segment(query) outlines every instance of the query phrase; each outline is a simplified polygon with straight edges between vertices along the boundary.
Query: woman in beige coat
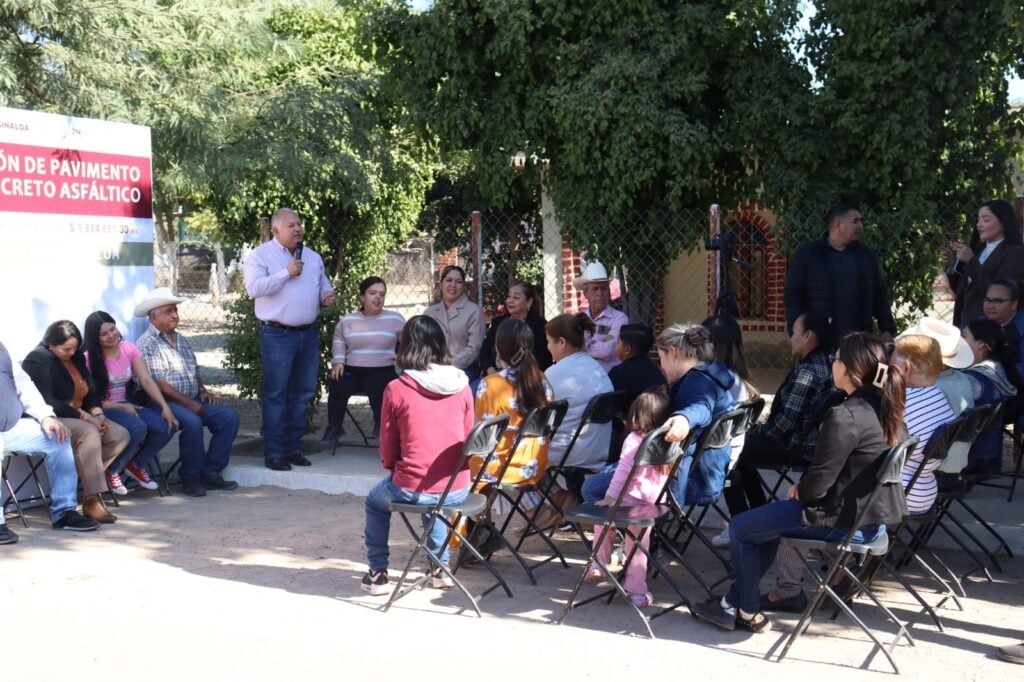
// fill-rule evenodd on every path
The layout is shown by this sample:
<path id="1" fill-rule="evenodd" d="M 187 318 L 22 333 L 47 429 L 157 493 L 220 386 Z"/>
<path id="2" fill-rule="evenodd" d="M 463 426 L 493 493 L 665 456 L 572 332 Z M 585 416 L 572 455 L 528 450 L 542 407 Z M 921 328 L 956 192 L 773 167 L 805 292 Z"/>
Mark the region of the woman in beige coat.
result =
<path id="1" fill-rule="evenodd" d="M 469 299 L 465 292 L 465 272 L 460 266 L 450 265 L 442 271 L 440 283 L 441 300 L 426 309 L 425 314 L 438 322 L 444 332 L 453 365 L 463 370 L 467 375 L 474 390 L 481 377 L 477 361 L 484 338 L 483 314 L 480 306 Z"/>

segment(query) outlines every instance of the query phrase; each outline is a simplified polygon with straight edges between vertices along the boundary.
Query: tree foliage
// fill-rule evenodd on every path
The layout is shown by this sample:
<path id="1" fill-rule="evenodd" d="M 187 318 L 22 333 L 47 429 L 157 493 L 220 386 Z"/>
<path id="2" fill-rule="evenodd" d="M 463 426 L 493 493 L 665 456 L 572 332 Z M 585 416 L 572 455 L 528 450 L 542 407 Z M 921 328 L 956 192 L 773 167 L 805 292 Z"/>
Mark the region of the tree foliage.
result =
<path id="1" fill-rule="evenodd" d="M 894 0 L 885 3 L 821 0 L 806 30 L 799 25 L 804 3 L 784 0 L 609 0 L 595 4 L 560 0 L 438 0 L 429 12 L 415 14 L 399 2 L 375 2 L 374 46 L 406 93 L 425 135 L 439 140 L 444 153 L 468 153 L 483 196 L 497 205 L 518 193 L 518 183 L 540 183 L 535 167 L 517 175 L 508 160 L 517 149 L 552 159 L 543 182 L 575 244 L 616 263 L 660 274 L 675 255 L 696 245 L 701 230 L 672 229 L 688 222 L 670 216 L 718 203 L 728 207 L 755 200 L 776 212 L 791 242 L 819 232 L 827 205 L 843 199 L 864 203 L 876 243 L 885 236 L 886 267 L 902 302 L 925 303 L 938 258 L 921 244 L 936 245 L 945 233 L 942 210 L 973 205 L 1008 188 L 1012 133 L 1021 121 L 1007 110 L 1005 75 L 1023 66 L 1020 0 Z"/>
<path id="2" fill-rule="evenodd" d="M 250 111 L 246 93 L 252 75 L 262 68 L 265 50 L 285 50 L 285 43 L 275 43 L 265 25 L 266 3 L 255 0 L 221 3 L 210 0 L 118 0 L 0 0 L 0 105 L 126 122 L 151 126 L 153 139 L 154 201 L 158 217 L 167 218 L 175 206 L 194 202 L 210 181 L 212 164 L 225 133 Z"/>

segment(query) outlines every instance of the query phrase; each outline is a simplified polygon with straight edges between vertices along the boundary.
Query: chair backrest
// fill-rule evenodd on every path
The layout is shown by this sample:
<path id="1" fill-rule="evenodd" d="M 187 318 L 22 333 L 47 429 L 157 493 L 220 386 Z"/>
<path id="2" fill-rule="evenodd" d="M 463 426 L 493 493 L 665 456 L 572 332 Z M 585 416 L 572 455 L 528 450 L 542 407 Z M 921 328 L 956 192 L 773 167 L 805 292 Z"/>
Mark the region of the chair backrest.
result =
<path id="1" fill-rule="evenodd" d="M 975 410 L 968 410 L 953 420 L 937 426 L 930 436 L 923 452 L 923 460 L 944 459 L 955 442 L 971 442 L 977 436 L 979 423 L 983 416 L 978 414 Z"/>
<path id="2" fill-rule="evenodd" d="M 502 414 L 477 422 L 466 439 L 463 449 L 463 458 L 475 457 L 485 457 L 495 450 L 508 426 L 510 415 Z"/>
<path id="3" fill-rule="evenodd" d="M 557 464 L 557 468 L 562 468 L 572 452 L 579 438 L 591 424 L 603 424 L 611 422 L 620 409 L 625 393 L 624 389 L 595 395 L 588 402 L 581 416 L 580 422 L 572 436 L 560 460 Z"/>
<path id="4" fill-rule="evenodd" d="M 902 472 L 908 453 L 913 451 L 919 442 L 919 437 L 912 436 L 883 452 L 880 456 L 881 462 L 876 475 L 876 481 L 866 501 L 842 544 L 849 544 L 857 531 L 862 526 L 877 497 L 886 486 L 898 485 L 902 495 Z"/>
<path id="5" fill-rule="evenodd" d="M 737 407 L 716 417 L 707 428 L 702 431 L 697 443 L 697 451 L 694 458 L 695 462 L 699 457 L 699 453 L 707 450 L 723 448 L 731 444 L 733 438 L 743 432 L 749 427 L 750 408 Z"/>
<path id="6" fill-rule="evenodd" d="M 683 444 L 687 441 L 668 443 L 664 437 L 669 430 L 667 426 L 662 426 L 647 433 L 641 442 L 634 459 L 635 465 L 672 465 L 684 454 Z"/>
<path id="7" fill-rule="evenodd" d="M 563 399 L 554 401 L 538 408 L 529 411 L 520 425 L 510 451 L 510 455 L 504 459 L 495 476 L 496 481 L 502 481 L 513 459 L 512 453 L 516 452 L 524 440 L 530 438 L 544 438 L 550 440 L 561 424 L 568 410 L 568 401 Z M 478 485 L 486 471 L 486 466 L 482 466 L 474 482 L 474 488 Z"/>
<path id="8" fill-rule="evenodd" d="M 919 444 L 919 437 L 911 436 L 885 452 L 883 461 L 876 476 L 879 486 L 895 484 L 902 485 L 902 471 L 907 456 Z"/>
<path id="9" fill-rule="evenodd" d="M 476 422 L 465 440 L 461 454 L 454 468 L 443 493 L 439 499 L 438 510 L 443 504 L 445 499 L 470 457 L 480 457 L 485 464 L 493 455 L 508 426 L 510 415 L 505 413 Z M 479 476 L 472 482 L 475 487 L 478 482 Z M 482 464 L 481 471 L 485 470 L 486 466 Z"/>
<path id="10" fill-rule="evenodd" d="M 914 471 L 913 475 L 904 488 L 904 492 L 908 496 L 922 474 L 928 461 L 945 460 L 958 442 L 971 441 L 976 435 L 978 416 L 971 411 L 966 411 L 950 422 L 938 425 L 931 434 L 922 453 L 922 457 Z"/>
<path id="11" fill-rule="evenodd" d="M 970 452 L 981 434 L 992 426 L 1000 427 L 1000 422 L 1003 409 L 1003 402 L 977 406 L 963 412 L 959 417 L 967 421 L 954 437 L 938 470 L 948 474 L 959 474 L 968 462 Z"/>
<path id="12" fill-rule="evenodd" d="M 647 433 L 639 445 L 631 468 L 610 511 L 609 519 L 614 518 L 616 512 L 623 503 L 632 481 L 641 465 L 648 465 L 669 466 L 669 474 L 666 479 L 666 485 L 657 498 L 656 503 L 663 503 L 669 483 L 686 449 L 691 441 L 690 437 L 679 442 L 668 443 L 664 438 L 670 429 L 666 426 L 662 426 Z"/>
<path id="13" fill-rule="evenodd" d="M 733 409 L 738 410 L 743 410 L 746 415 L 746 419 L 741 423 L 733 425 L 733 438 L 743 435 L 749 431 L 757 422 L 765 406 L 765 402 L 764 398 L 758 397 L 736 403 Z"/>
<path id="14" fill-rule="evenodd" d="M 557 431 L 568 410 L 568 400 L 557 400 L 541 407 L 531 410 L 527 414 L 519 428 L 518 439 L 542 437 L 549 438 Z"/>
<path id="15" fill-rule="evenodd" d="M 979 413 L 978 434 L 990 428 L 1001 425 L 1002 413 L 1009 403 L 1011 399 L 1008 398 L 991 404 L 975 407 L 972 411 Z"/>

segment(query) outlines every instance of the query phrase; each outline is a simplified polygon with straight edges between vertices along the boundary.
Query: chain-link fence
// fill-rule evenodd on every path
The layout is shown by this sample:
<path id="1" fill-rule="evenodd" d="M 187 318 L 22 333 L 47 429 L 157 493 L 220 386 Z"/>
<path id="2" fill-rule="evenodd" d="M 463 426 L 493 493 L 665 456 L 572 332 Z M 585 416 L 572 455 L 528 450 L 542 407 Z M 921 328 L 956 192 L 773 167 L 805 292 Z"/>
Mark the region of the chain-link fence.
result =
<path id="1" fill-rule="evenodd" d="M 595 216 L 586 235 L 578 237 L 559 227 L 550 208 L 527 214 L 485 213 L 449 218 L 441 225 L 435 217 L 429 229 L 389 255 L 383 277 L 388 284 L 386 307 L 408 318 L 421 313 L 439 297 L 438 277 L 445 266 L 456 263 L 467 269 L 467 293 L 483 305 L 487 322 L 503 311 L 510 286 L 521 279 L 531 283 L 542 298 L 544 317 L 587 309 L 587 299 L 572 285 L 590 260 L 602 261 L 610 273 L 612 306 L 625 311 L 632 322 L 646 323 L 656 330 L 678 321 L 700 321 L 718 311 L 734 315 L 741 323 L 748 362 L 755 374 L 755 383 L 771 391 L 792 364 L 787 341 L 784 295 L 789 259 L 797 245 L 823 235 L 825 205 L 799 214 L 778 214 L 753 206 L 734 209 L 711 207 L 679 212 L 654 211 L 623 216 Z M 949 238 L 969 239 L 977 207 L 950 207 L 902 222 L 883 209 L 864 207 L 864 241 L 878 251 L 891 284 L 894 311 L 902 321 L 927 314 L 952 322 L 953 300 L 945 275 L 944 246 Z M 186 242 L 178 245 L 174 265 L 158 276 L 192 299 L 181 307 L 181 330 L 191 338 L 207 381 L 232 396 L 239 392 L 225 356 L 229 306 L 245 296 L 239 264 L 249 251 Z M 258 429 L 259 411 L 254 400 L 237 402 L 247 428 Z M 357 396 L 352 410 L 369 430 L 368 411 Z M 446 235 L 436 242 L 432 234 Z"/>

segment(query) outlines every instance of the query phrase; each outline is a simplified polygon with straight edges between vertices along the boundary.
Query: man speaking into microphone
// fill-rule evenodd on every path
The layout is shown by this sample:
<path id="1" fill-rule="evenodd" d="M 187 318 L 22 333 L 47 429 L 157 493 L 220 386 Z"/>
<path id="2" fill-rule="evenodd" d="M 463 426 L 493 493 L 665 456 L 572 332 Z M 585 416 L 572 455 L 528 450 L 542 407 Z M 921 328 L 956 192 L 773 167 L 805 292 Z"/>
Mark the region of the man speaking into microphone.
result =
<path id="1" fill-rule="evenodd" d="M 247 293 L 255 300 L 255 313 L 260 322 L 260 351 L 264 374 L 261 435 L 264 446 L 265 465 L 272 470 L 286 471 L 295 466 L 308 466 L 312 463 L 303 456 L 301 440 L 306 430 L 306 409 L 316 389 L 319 363 L 319 340 L 316 322 L 321 306 L 334 305 L 335 293 L 325 274 L 322 258 L 316 252 L 303 246 L 303 224 L 297 213 L 290 208 L 279 208 L 271 218 L 272 239 L 253 250 L 243 265 Z"/>

